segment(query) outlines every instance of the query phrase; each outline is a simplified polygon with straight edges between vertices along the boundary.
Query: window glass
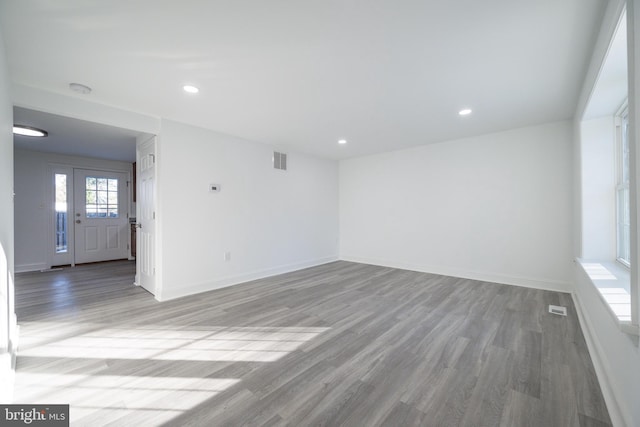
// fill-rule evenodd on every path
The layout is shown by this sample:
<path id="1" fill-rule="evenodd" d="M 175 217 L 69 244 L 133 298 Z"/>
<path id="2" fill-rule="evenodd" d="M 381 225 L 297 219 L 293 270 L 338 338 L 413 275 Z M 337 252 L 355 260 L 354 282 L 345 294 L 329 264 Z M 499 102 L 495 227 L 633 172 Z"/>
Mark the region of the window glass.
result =
<path id="1" fill-rule="evenodd" d="M 98 177 L 86 177 L 86 182 L 85 210 L 87 218 L 119 218 L 118 203 L 118 179 Z"/>
<path id="2" fill-rule="evenodd" d="M 56 253 L 66 253 L 68 250 L 68 244 L 67 209 L 67 175 L 55 173 L 55 178 L 55 230 L 55 247 Z"/>

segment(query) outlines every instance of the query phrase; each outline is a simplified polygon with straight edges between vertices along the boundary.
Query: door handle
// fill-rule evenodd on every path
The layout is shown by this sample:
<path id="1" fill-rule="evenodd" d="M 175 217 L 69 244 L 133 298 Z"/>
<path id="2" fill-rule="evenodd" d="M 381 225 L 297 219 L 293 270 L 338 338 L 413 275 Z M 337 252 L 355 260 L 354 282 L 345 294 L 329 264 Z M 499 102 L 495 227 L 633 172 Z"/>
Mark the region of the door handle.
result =
<path id="1" fill-rule="evenodd" d="M 81 222 L 81 220 L 79 219 L 75 221 L 77 223 L 75 224 L 80 224 Z"/>
<path id="2" fill-rule="evenodd" d="M 137 227 L 135 228 L 140 228 L 141 229 L 142 228 L 142 224 L 141 223 L 137 223 L 135 226 Z"/>

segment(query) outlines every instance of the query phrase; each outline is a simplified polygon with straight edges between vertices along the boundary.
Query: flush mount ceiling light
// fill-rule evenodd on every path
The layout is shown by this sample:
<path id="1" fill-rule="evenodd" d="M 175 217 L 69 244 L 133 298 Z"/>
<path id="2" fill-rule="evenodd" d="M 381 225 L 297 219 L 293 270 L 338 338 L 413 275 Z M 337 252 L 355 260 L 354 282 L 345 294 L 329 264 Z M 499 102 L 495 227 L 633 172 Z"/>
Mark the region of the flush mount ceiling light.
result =
<path id="1" fill-rule="evenodd" d="M 13 130 L 13 134 L 24 136 L 35 137 L 48 137 L 48 132 L 37 128 L 21 125 L 15 125 L 14 123 Z"/>
<path id="2" fill-rule="evenodd" d="M 466 108 L 461 110 L 460 110 L 458 114 L 461 116 L 466 116 L 471 114 L 472 112 L 472 110 L 468 108 Z"/>
<path id="3" fill-rule="evenodd" d="M 69 86 L 70 89 L 78 93 L 85 95 L 91 93 L 92 89 L 88 86 L 82 84 L 76 83 L 70 83 Z"/>
<path id="4" fill-rule="evenodd" d="M 338 144 L 339 144 L 343 145 L 347 143 L 347 140 L 345 139 L 340 139 L 339 141 L 338 139 Z"/>
<path id="5" fill-rule="evenodd" d="M 197 87 L 190 85 L 184 85 L 183 88 L 184 91 L 188 93 L 192 93 L 194 94 L 199 92 L 199 90 Z"/>

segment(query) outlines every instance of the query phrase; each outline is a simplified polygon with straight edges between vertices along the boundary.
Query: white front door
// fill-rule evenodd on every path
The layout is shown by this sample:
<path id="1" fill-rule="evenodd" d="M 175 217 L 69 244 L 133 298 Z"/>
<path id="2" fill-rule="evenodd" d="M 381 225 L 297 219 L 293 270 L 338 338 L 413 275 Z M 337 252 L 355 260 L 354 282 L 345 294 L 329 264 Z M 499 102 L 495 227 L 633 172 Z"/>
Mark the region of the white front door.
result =
<path id="1" fill-rule="evenodd" d="M 136 283 L 154 295 L 156 294 L 155 265 L 155 214 L 156 208 L 155 159 L 155 137 L 137 146 L 137 199 L 136 204 L 137 214 L 137 257 L 137 272 Z"/>
<path id="2" fill-rule="evenodd" d="M 128 213 L 126 182 L 126 173 L 79 169 L 74 169 L 74 211 L 73 222 L 75 233 L 75 264 L 128 258 Z"/>

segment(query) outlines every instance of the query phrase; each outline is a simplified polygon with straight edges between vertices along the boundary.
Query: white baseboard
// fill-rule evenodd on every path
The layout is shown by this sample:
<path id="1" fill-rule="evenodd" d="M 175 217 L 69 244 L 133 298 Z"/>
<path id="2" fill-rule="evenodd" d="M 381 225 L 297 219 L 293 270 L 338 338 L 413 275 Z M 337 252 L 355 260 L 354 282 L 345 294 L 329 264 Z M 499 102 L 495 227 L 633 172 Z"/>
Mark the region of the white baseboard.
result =
<path id="1" fill-rule="evenodd" d="M 339 260 L 336 255 L 292 264 L 290 264 L 271 268 L 234 276 L 225 277 L 220 279 L 193 284 L 177 289 L 172 289 L 168 291 L 166 285 L 163 288 L 161 295 L 156 295 L 157 301 L 165 301 L 191 295 L 227 287 L 246 282 L 295 271 L 324 264 Z"/>
<path id="2" fill-rule="evenodd" d="M 37 271 L 38 271 L 50 268 L 47 264 L 43 263 L 35 263 L 31 264 L 19 264 L 21 265 L 16 264 L 14 269 L 15 273 L 19 273 Z"/>
<path id="3" fill-rule="evenodd" d="M 488 282 L 503 284 L 568 293 L 572 292 L 572 283 L 548 279 L 544 279 L 507 275 L 496 273 L 473 271 L 444 267 L 419 265 L 408 263 L 375 259 L 363 257 L 345 255 L 341 255 L 339 260 L 362 263 L 421 272 L 441 275 Z"/>
<path id="4" fill-rule="evenodd" d="M 623 427 L 627 425 L 620 407 L 618 400 L 615 395 L 614 388 L 611 383 L 609 377 L 606 373 L 611 371 L 608 363 L 608 359 L 603 356 L 605 354 L 601 346 L 595 337 L 592 325 L 588 317 L 584 315 L 584 310 L 581 302 L 576 292 L 572 292 L 572 296 L 581 327 L 594 367 L 612 423 L 613 427 Z"/>

